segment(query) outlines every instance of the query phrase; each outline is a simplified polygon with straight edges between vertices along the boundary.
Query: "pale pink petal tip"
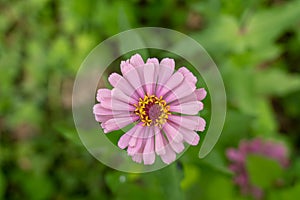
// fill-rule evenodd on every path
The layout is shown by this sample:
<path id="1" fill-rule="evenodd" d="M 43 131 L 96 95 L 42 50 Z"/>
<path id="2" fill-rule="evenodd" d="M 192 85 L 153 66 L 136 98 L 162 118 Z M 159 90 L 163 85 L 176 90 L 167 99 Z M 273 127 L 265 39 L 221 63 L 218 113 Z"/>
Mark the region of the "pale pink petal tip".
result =
<path id="1" fill-rule="evenodd" d="M 166 153 L 162 155 L 161 156 L 162 161 L 167 164 L 170 164 L 176 160 L 176 154 L 171 148 L 167 146 L 166 149 Z"/>
<path id="2" fill-rule="evenodd" d="M 190 72 L 186 67 L 182 67 L 177 70 L 184 75 L 185 79 L 193 85 L 194 84 L 196 84 L 197 80 L 197 78 L 191 73 L 193 72 Z"/>
<path id="3" fill-rule="evenodd" d="M 136 154 L 132 156 L 132 160 L 135 162 L 140 163 L 142 163 L 142 154 Z"/>
<path id="4" fill-rule="evenodd" d="M 196 89 L 195 93 L 196 93 L 197 100 L 201 101 L 202 100 L 206 97 L 207 93 L 205 89 L 203 88 L 199 88 L 201 89 Z"/>
<path id="5" fill-rule="evenodd" d="M 135 67 L 141 66 L 145 64 L 140 54 L 137 54 L 133 55 L 130 59 L 130 64 L 131 64 Z"/>
<path id="6" fill-rule="evenodd" d="M 195 129 L 195 130 L 203 132 L 205 130 L 206 122 L 203 118 L 199 117 L 198 119 L 198 123 Z"/>
<path id="7" fill-rule="evenodd" d="M 146 63 L 149 64 L 150 63 L 154 64 L 159 65 L 159 62 L 157 58 L 148 58 Z"/>
<path id="8" fill-rule="evenodd" d="M 196 134 L 193 140 L 190 144 L 194 146 L 198 145 L 198 144 L 200 140 L 200 136 L 197 134 Z"/>
<path id="9" fill-rule="evenodd" d="M 130 64 L 129 60 L 125 60 L 127 61 L 121 61 L 121 65 L 120 66 L 122 74 L 124 75 L 129 71 L 131 71 L 129 70 L 133 68 L 134 67 Z"/>
<path id="10" fill-rule="evenodd" d="M 130 138 L 131 138 L 130 135 L 129 135 L 125 133 L 125 134 L 122 135 L 118 142 L 118 144 L 119 148 L 124 149 L 128 146 Z"/>
<path id="11" fill-rule="evenodd" d="M 174 59 L 167 58 L 163 58 L 165 59 L 161 59 L 163 60 L 159 63 L 162 65 L 170 67 L 172 69 L 176 68 L 175 67 L 175 63 Z"/>
<path id="12" fill-rule="evenodd" d="M 120 80 L 121 78 L 122 80 L 122 76 L 116 73 L 112 73 L 108 78 L 108 79 L 110 83 L 113 87 L 116 87 L 118 83 Z"/>
<path id="13" fill-rule="evenodd" d="M 107 89 L 98 89 L 97 94 L 97 98 L 96 98 L 98 102 L 104 101 L 103 100 L 111 97 L 111 90 Z"/>

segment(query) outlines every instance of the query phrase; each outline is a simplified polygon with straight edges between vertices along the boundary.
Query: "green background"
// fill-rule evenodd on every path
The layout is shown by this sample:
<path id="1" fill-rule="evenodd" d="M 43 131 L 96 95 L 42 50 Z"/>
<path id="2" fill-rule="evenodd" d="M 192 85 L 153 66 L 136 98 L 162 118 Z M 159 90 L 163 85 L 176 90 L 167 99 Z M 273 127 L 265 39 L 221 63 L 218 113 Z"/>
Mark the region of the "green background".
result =
<path id="1" fill-rule="evenodd" d="M 0 146 L 0 199 L 75 199 L 213 199 L 251 199 L 251 196 L 242 196 L 232 179 L 234 175 L 228 170 L 228 161 L 225 155 L 226 148 L 237 146 L 241 140 L 259 137 L 283 142 L 288 146 L 290 157 L 290 166 L 285 170 L 269 159 L 250 157 L 247 161 L 247 169 L 252 183 L 265 189 L 265 199 L 297 199 L 300 195 L 300 158 L 299 154 L 300 138 L 300 1 L 268 0 L 207 0 L 199 1 L 167 0 L 163 1 L 149 0 L 108 1 L 104 0 L 25 0 L 0 0 Z M 190 148 L 179 160 L 162 170 L 145 174 L 131 174 L 119 172 L 105 166 L 93 158 L 82 145 L 76 133 L 73 121 L 71 107 L 72 88 L 76 73 L 82 61 L 95 46 L 107 38 L 122 31 L 143 26 L 154 26 L 174 29 L 190 36 L 202 44 L 217 64 L 224 80 L 228 103 L 226 122 L 220 139 L 213 151 L 204 159 L 198 159 L 199 146 Z M 209 113 L 209 108 L 203 111 Z"/>

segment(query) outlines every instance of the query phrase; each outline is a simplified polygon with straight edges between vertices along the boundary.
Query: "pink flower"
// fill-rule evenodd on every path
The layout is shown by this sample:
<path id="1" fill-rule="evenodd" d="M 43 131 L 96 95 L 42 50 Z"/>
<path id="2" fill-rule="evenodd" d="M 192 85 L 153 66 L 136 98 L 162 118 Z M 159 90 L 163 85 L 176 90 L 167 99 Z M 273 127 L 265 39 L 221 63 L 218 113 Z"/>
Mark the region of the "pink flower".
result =
<path id="1" fill-rule="evenodd" d="M 203 131 L 205 128 L 205 120 L 198 115 L 198 112 L 203 109 L 203 104 L 201 101 L 206 97 L 206 92 L 204 88 L 196 89 L 197 78 L 186 68 L 182 67 L 175 71 L 175 63 L 173 59 L 165 58 L 160 62 L 155 58 L 149 58 L 145 64 L 140 54 L 135 54 L 128 60 L 121 62 L 121 69 L 122 75 L 113 72 L 109 77 L 110 84 L 114 87 L 112 90 L 106 89 L 99 89 L 97 93 L 97 98 L 98 104 L 94 105 L 93 111 L 96 121 L 100 122 L 105 133 L 120 129 L 130 124 L 134 125 L 129 131 L 122 135 L 118 142 L 118 146 L 122 149 L 127 149 L 128 155 L 132 157 L 132 160 L 139 163 L 143 162 L 146 165 L 154 164 L 156 155 L 160 156 L 163 162 L 167 164 L 173 162 L 176 158 L 176 153 L 182 152 L 185 148 L 183 143 L 185 142 L 191 145 L 197 145 L 200 138 L 196 131 Z"/>
<path id="2" fill-rule="evenodd" d="M 284 145 L 280 143 L 276 143 L 268 140 L 264 141 L 258 138 L 251 140 L 247 141 L 241 141 L 237 149 L 231 148 L 227 149 L 226 153 L 228 158 L 231 162 L 229 168 L 233 171 L 235 175 L 234 179 L 235 183 L 239 186 L 243 194 L 250 194 L 257 199 L 261 199 L 263 196 L 263 190 L 260 188 L 250 183 L 248 175 L 246 168 L 246 164 L 247 156 L 252 154 L 264 156 L 268 158 L 271 158 L 279 162 L 282 167 L 287 167 L 289 162 L 288 157 L 288 153 L 287 149 Z"/>

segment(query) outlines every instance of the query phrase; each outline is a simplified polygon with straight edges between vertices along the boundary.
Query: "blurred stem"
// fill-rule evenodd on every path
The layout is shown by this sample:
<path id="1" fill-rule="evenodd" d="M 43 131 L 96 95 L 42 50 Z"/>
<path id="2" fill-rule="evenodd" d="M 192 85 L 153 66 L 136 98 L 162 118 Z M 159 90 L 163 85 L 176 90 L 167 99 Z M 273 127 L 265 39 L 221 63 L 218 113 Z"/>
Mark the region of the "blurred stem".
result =
<path id="1" fill-rule="evenodd" d="M 51 110 L 52 113 L 59 113 L 56 111 L 60 110 L 61 105 L 60 103 L 61 97 L 60 99 L 61 93 L 60 95 L 61 84 L 62 80 L 60 75 L 56 73 L 55 73 L 50 77 L 48 85 L 48 96 L 49 106 Z"/>
<path id="2" fill-rule="evenodd" d="M 253 15 L 258 6 L 259 1 L 254 0 L 249 2 L 251 4 L 246 8 L 241 17 L 240 24 L 240 28 L 241 32 L 245 31 L 247 24 L 249 24 L 249 21 Z"/>
<path id="3" fill-rule="evenodd" d="M 251 8 L 246 9 L 243 13 L 241 17 L 240 24 L 240 29 L 243 33 L 243 30 L 245 30 L 248 23 L 251 18 L 252 14 L 253 16 L 254 10 L 254 9 L 250 7 Z"/>
<path id="4" fill-rule="evenodd" d="M 160 178 L 160 182 L 163 189 L 166 197 L 168 197 L 165 199 L 176 200 L 180 200 L 185 199 L 181 187 L 180 189 L 180 185 L 181 179 L 180 181 L 181 174 L 180 170 L 177 167 L 176 163 L 174 163 L 172 164 L 164 169 L 163 169 L 157 172 Z"/>

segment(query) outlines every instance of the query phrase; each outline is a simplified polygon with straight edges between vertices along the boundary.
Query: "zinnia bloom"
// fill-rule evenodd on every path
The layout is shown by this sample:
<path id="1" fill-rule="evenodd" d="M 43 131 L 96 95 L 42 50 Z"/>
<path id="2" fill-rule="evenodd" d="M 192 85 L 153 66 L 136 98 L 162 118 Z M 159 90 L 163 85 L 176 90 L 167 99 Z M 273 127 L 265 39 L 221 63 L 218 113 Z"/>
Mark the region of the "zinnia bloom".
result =
<path id="1" fill-rule="evenodd" d="M 145 64 L 140 54 L 135 54 L 129 60 L 123 61 L 120 64 L 122 75 L 113 72 L 108 79 L 113 88 L 112 90 L 106 89 L 99 89 L 97 93 L 97 98 L 98 104 L 94 105 L 93 111 L 96 121 L 101 122 L 101 126 L 105 133 L 120 129 L 132 124 L 134 125 L 130 130 L 121 136 L 118 142 L 118 146 L 122 149 L 127 149 L 128 155 L 132 157 L 132 160 L 139 163 L 143 162 L 146 165 L 154 164 L 156 155 L 160 156 L 163 162 L 167 164 L 173 162 L 176 158 L 176 153 L 182 152 L 185 148 L 183 143 L 185 142 L 191 145 L 197 145 L 200 138 L 196 131 L 203 131 L 205 128 L 205 120 L 198 115 L 198 112 L 203 109 L 203 104 L 201 101 L 206 97 L 206 92 L 204 88 L 196 89 L 197 78 L 186 68 L 182 67 L 175 71 L 175 63 L 173 59 L 165 58 L 160 62 L 155 58 L 149 58 Z"/>
<path id="2" fill-rule="evenodd" d="M 277 143 L 273 141 L 267 140 L 265 141 L 259 138 L 251 140 L 247 141 L 241 141 L 237 149 L 229 148 L 226 153 L 228 158 L 231 162 L 229 168 L 234 172 L 235 176 L 234 180 L 236 184 L 240 187 L 241 192 L 244 194 L 250 194 L 257 199 L 261 199 L 263 196 L 263 190 L 260 188 L 250 183 L 246 167 L 247 155 L 256 155 L 265 156 L 266 158 L 270 158 L 276 160 L 283 167 L 287 167 L 289 162 L 288 157 L 288 151 L 286 147 L 281 143 Z"/>

